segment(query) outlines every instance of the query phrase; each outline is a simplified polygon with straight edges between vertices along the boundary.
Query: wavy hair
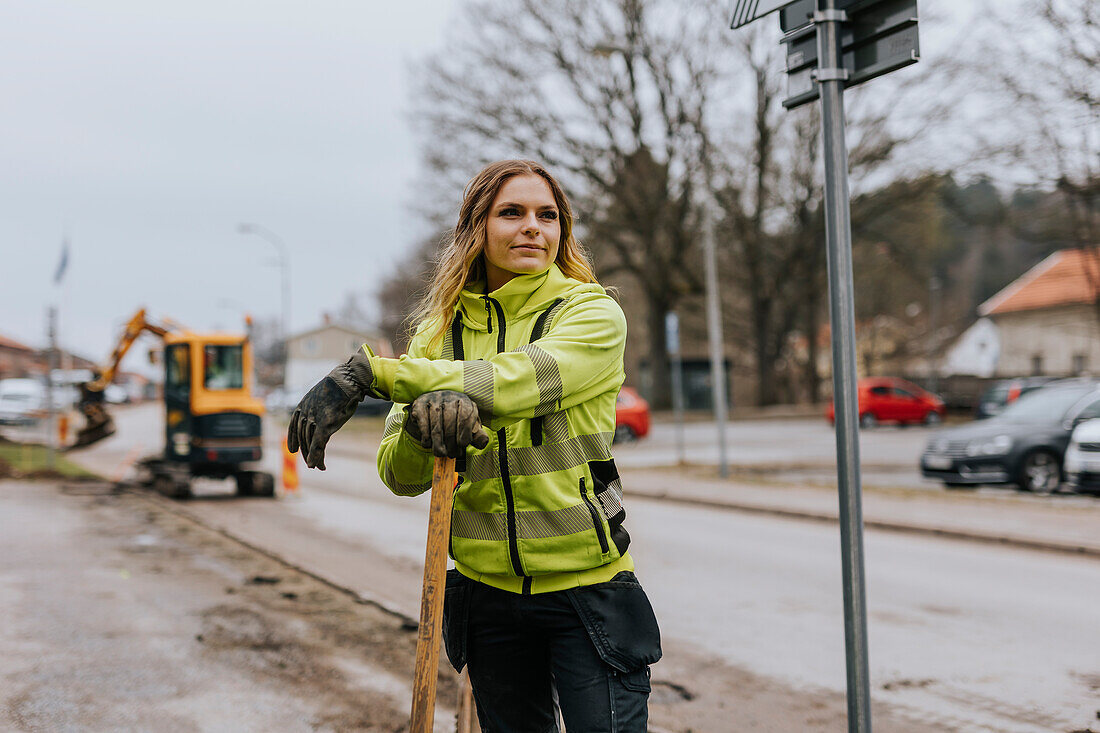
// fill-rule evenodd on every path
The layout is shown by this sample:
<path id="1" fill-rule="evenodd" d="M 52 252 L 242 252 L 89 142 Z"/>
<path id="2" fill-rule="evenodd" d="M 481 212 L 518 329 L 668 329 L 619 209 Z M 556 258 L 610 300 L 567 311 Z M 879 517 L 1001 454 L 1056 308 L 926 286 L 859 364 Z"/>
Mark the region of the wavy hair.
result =
<path id="1" fill-rule="evenodd" d="M 585 283 L 597 282 L 588 252 L 573 234 L 574 217 L 570 203 L 559 183 L 540 163 L 527 160 L 503 160 L 486 165 L 466 186 L 456 228 L 444 240 L 432 272 L 429 287 L 409 318 L 410 338 L 420 324 L 432 323 L 429 347 L 438 345 L 446 333 L 461 290 L 468 284 L 486 278 L 484 251 L 487 242 L 486 225 L 489 211 L 501 187 L 512 177 L 531 174 L 539 176 L 547 182 L 557 205 L 560 225 L 559 248 L 555 262 L 566 276 Z"/>

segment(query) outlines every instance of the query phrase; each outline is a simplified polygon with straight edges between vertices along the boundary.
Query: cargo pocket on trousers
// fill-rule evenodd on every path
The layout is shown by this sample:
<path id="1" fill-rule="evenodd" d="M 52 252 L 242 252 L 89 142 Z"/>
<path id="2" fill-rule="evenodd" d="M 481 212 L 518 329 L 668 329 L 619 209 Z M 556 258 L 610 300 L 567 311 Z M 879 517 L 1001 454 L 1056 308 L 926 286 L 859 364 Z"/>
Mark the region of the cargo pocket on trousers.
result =
<path id="1" fill-rule="evenodd" d="M 456 671 L 461 672 L 466 663 L 467 634 L 469 609 L 471 590 L 470 586 L 471 582 L 457 570 L 453 569 L 447 571 L 442 628 L 444 647 L 449 661 Z"/>
<path id="2" fill-rule="evenodd" d="M 648 597 L 633 573 L 625 571 L 617 574 L 611 581 L 572 589 L 566 592 L 602 660 L 608 665 L 621 672 L 624 685 L 636 689 L 649 689 L 648 666 L 662 657 L 659 628 Z"/>
<path id="3" fill-rule="evenodd" d="M 651 691 L 650 669 L 648 665 L 632 672 L 622 673 L 618 676 L 622 685 L 629 690 L 648 693 Z"/>

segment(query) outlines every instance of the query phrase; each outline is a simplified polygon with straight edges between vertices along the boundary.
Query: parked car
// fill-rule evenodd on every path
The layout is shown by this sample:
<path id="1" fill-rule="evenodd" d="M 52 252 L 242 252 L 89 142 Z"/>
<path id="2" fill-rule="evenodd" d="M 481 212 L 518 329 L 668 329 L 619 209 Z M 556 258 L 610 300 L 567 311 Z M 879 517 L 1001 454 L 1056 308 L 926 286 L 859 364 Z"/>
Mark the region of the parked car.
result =
<path id="1" fill-rule="evenodd" d="M 981 397 L 975 415 L 975 419 L 984 419 L 1000 413 L 1006 406 L 1025 394 L 1033 391 L 1053 381 L 1054 377 L 1022 377 L 997 381 L 988 387 Z"/>
<path id="2" fill-rule="evenodd" d="M 1100 419 L 1093 419 L 1084 421 L 1077 425 L 1072 434 L 1064 459 L 1063 470 L 1067 481 L 1074 490 L 1083 492 L 1100 493 Z"/>
<path id="3" fill-rule="evenodd" d="M 614 442 L 621 442 L 637 440 L 647 435 L 650 427 L 650 412 L 648 403 L 632 387 L 623 387 L 616 398 L 616 427 L 614 437 Z"/>
<path id="4" fill-rule="evenodd" d="M 34 379 L 16 378 L 0 380 L 0 424 L 28 424 L 34 421 L 46 413 L 46 396 L 45 389 L 42 383 Z"/>
<path id="5" fill-rule="evenodd" d="M 891 422 L 902 424 L 912 423 L 930 425 L 937 425 L 941 423 L 946 411 L 945 403 L 937 396 L 906 380 L 892 377 L 869 377 L 858 380 L 857 387 L 860 426 L 868 429 L 880 423 Z M 829 403 L 825 415 L 830 424 L 835 421 L 834 405 Z"/>
<path id="6" fill-rule="evenodd" d="M 1086 420 L 1100 417 L 1100 384 L 1094 380 L 1066 380 L 1051 383 L 1020 398 L 1005 408 L 999 415 L 963 426 L 939 431 L 930 438 L 920 459 L 922 476 L 941 480 L 949 487 L 983 484 L 1015 484 L 1027 491 L 1046 492 L 1056 490 L 1061 484 L 1063 459 L 1074 428 Z"/>

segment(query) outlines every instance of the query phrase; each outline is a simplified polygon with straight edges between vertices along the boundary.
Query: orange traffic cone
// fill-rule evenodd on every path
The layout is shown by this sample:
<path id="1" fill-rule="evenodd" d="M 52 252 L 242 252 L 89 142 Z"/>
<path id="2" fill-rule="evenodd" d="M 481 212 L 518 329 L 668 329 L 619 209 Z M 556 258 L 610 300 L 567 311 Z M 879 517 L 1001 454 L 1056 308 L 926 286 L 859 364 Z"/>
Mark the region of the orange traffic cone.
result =
<path id="1" fill-rule="evenodd" d="M 284 438 L 283 447 L 283 459 L 282 484 L 284 492 L 289 493 L 297 493 L 299 486 L 299 482 L 296 459 L 296 455 L 291 453 Z"/>

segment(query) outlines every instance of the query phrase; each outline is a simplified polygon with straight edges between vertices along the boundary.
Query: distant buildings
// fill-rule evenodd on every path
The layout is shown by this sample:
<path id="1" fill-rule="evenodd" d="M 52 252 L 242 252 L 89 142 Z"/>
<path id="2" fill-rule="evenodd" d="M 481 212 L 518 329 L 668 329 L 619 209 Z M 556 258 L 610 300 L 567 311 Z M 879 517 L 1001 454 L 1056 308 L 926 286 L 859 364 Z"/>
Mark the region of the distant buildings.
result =
<path id="1" fill-rule="evenodd" d="M 41 359 L 38 351 L 13 339 L 0 335 L 0 379 L 11 378 L 22 378 L 45 374 L 46 370 L 45 361 Z"/>
<path id="2" fill-rule="evenodd" d="M 321 326 L 292 336 L 287 341 L 287 359 L 286 392 L 291 395 L 302 395 L 337 365 L 343 362 L 364 343 L 368 343 L 375 352 L 382 356 L 393 356 L 392 347 L 387 339 L 379 334 L 334 323 L 326 316 Z"/>
<path id="3" fill-rule="evenodd" d="M 1043 375 L 1052 376 L 1071 376 L 1100 372 L 1100 308 L 1096 305 L 1100 294 L 1100 252 L 1084 250 L 1061 250 L 1052 254 L 980 306 L 979 314 L 991 320 L 999 334 L 1000 352 L 995 371 L 996 376 Z M 1090 267 L 1096 271 L 1090 277 Z"/>

